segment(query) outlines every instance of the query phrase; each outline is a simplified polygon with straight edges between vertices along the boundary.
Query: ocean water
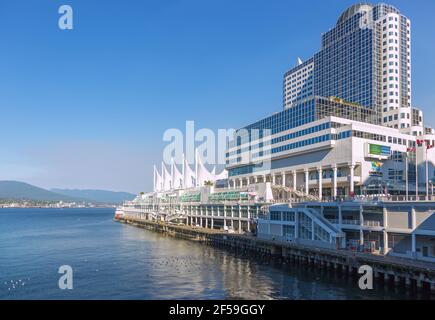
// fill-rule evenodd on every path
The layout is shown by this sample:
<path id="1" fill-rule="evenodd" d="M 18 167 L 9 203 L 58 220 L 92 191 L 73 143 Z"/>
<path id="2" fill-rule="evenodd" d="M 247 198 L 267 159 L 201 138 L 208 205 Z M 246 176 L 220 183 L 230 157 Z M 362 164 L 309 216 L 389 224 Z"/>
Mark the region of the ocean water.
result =
<path id="1" fill-rule="evenodd" d="M 413 299 L 426 297 L 387 287 L 380 287 L 370 291 L 361 291 L 357 285 L 357 280 L 326 272 L 318 272 L 295 266 L 282 266 L 237 256 L 232 253 L 185 240 L 175 239 L 164 235 L 122 224 L 113 221 L 114 209 L 0 209 L 0 299 Z M 73 271 L 73 290 L 60 290 L 58 283 L 60 276 L 58 270 L 61 265 L 70 265 Z"/>

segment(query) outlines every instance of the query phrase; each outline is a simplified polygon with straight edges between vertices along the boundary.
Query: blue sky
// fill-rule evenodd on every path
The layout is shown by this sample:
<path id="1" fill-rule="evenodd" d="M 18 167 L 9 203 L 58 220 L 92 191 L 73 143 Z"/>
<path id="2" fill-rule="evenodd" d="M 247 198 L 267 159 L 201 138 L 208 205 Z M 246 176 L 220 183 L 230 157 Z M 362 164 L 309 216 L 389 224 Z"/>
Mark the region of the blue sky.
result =
<path id="1" fill-rule="evenodd" d="M 44 187 L 96 188 L 136 192 L 150 190 L 152 186 L 152 165 L 161 161 L 162 151 L 166 144 L 161 138 L 167 128 L 184 128 L 186 120 L 194 120 L 197 128 L 236 128 L 282 109 L 282 74 L 294 64 L 297 57 L 310 58 L 320 48 L 320 35 L 334 25 L 339 14 L 356 1 L 340 0 L 310 0 L 300 1 L 278 0 L 227 0 L 57 1 L 1 0 L 0 5 L 0 100 L 1 116 L 0 180 L 12 179 L 24 181 Z M 412 19 L 413 57 L 413 103 L 425 111 L 427 124 L 435 124 L 435 18 L 435 2 L 431 0 L 388 1 Z M 74 10 L 74 31 L 60 31 L 57 25 L 59 15 L 57 11 L 61 4 L 70 4 Z"/>

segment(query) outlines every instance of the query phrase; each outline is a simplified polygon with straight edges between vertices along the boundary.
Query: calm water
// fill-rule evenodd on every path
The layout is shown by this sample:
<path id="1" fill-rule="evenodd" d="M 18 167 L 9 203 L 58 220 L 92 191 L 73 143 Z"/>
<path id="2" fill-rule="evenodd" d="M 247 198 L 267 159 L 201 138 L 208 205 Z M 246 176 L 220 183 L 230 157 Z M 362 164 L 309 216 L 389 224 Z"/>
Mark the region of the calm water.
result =
<path id="1" fill-rule="evenodd" d="M 0 209 L 0 299 L 238 299 L 393 299 L 409 299 L 414 297 L 394 289 L 380 289 L 370 292 L 359 291 L 355 281 L 326 273 L 318 273 L 301 268 L 275 266 L 235 256 L 231 253 L 192 242 L 169 237 L 111 221 L 115 211 L 109 209 Z M 58 268 L 62 265 L 71 265 L 74 271 L 74 290 L 60 290 L 58 286 Z"/>

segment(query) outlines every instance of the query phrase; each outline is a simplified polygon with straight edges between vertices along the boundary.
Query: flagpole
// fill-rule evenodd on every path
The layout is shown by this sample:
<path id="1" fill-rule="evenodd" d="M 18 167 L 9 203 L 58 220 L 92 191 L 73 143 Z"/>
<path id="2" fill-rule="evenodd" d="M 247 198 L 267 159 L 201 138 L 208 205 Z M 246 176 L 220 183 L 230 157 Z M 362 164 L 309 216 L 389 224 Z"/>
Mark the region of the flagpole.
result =
<path id="1" fill-rule="evenodd" d="M 426 154 L 425 164 L 426 168 L 426 200 L 429 200 L 429 181 L 428 177 L 429 173 L 428 168 L 428 151 L 427 153 L 428 147 L 427 143 L 426 141 L 426 146 L 425 150 Z"/>
<path id="2" fill-rule="evenodd" d="M 165 183 L 166 175 L 164 173 L 164 163 L 162 160 L 162 166 L 161 171 L 162 169 L 162 176 L 161 174 L 162 180 L 162 191 L 167 191 L 163 189 L 165 189 Z"/>
<path id="3" fill-rule="evenodd" d="M 419 192 L 417 191 L 419 191 L 418 184 L 418 163 L 417 159 L 418 159 L 417 155 L 418 151 L 418 145 L 417 143 L 415 150 L 415 157 L 416 173 L 416 180 L 415 178 L 416 186 L 416 201 L 418 201 Z"/>
<path id="4" fill-rule="evenodd" d="M 199 186 L 198 183 L 198 151 L 196 147 L 195 149 L 195 187 Z"/>
<path id="5" fill-rule="evenodd" d="M 171 157 L 171 182 L 170 184 L 171 190 L 174 189 L 175 189 L 174 184 L 174 174 L 175 174 L 174 170 L 175 162 L 174 164 L 174 159 L 175 158 Z"/>
<path id="6" fill-rule="evenodd" d="M 408 150 L 405 155 L 405 183 L 406 183 L 405 187 L 406 197 L 406 201 L 408 201 L 409 194 L 408 179 Z"/>
<path id="7" fill-rule="evenodd" d="M 182 187 L 184 190 L 185 186 L 185 155 L 183 152 L 182 161 Z"/>
<path id="8" fill-rule="evenodd" d="M 153 175 L 154 179 L 152 180 L 154 180 L 153 185 L 153 191 L 156 192 L 156 178 L 157 180 L 156 173 L 156 167 L 154 164 L 154 170 Z"/>

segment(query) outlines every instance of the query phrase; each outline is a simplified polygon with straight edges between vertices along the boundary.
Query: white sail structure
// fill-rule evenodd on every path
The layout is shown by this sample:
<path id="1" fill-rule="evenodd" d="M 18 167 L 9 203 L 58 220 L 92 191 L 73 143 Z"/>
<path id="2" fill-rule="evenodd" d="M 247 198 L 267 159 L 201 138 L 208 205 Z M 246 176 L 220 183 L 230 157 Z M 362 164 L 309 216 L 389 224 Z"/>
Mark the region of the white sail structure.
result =
<path id="1" fill-rule="evenodd" d="M 172 179 L 171 175 L 168 171 L 164 163 L 162 161 L 162 172 L 163 186 L 162 191 L 167 191 L 171 190 L 172 186 Z"/>
<path id="2" fill-rule="evenodd" d="M 183 184 L 184 177 L 183 175 L 178 169 L 173 158 L 171 160 L 171 172 L 172 188 L 175 189 L 179 189 L 183 188 L 184 182 Z"/>
<path id="3" fill-rule="evenodd" d="M 216 173 L 216 166 L 214 166 L 212 171 L 211 173 L 213 176 L 213 181 L 228 179 L 228 172 L 225 168 L 221 173 L 217 174 Z"/>
<path id="4" fill-rule="evenodd" d="M 215 167 L 213 170 L 214 181 L 228 179 L 228 172 L 225 168 L 220 174 L 215 174 Z"/>
<path id="5" fill-rule="evenodd" d="M 193 171 L 187 162 L 183 154 L 183 176 L 184 188 L 186 188 L 186 189 L 195 187 L 196 181 L 195 173 Z"/>
<path id="6" fill-rule="evenodd" d="M 203 187 L 206 181 L 214 182 L 218 180 L 228 179 L 228 173 L 225 169 L 220 173 L 216 175 L 216 167 L 210 172 L 204 165 L 202 160 L 196 149 L 195 152 L 195 164 L 194 166 L 195 170 L 192 170 L 183 153 L 182 171 L 179 170 L 173 158 L 172 158 L 169 172 L 163 161 L 160 174 L 156 166 L 154 166 L 154 186 L 153 188 L 154 192 L 161 192 L 170 191 L 176 189 L 188 189 L 196 187 Z"/>
<path id="7" fill-rule="evenodd" d="M 153 190 L 154 192 L 158 192 L 162 190 L 162 178 L 159 172 L 158 171 L 156 166 L 154 164 L 154 185 Z"/>
<path id="8" fill-rule="evenodd" d="M 215 177 L 214 176 L 211 172 L 207 170 L 203 163 L 201 158 L 196 149 L 196 176 L 197 180 L 196 185 L 198 187 L 202 187 L 206 181 L 215 181 Z"/>

